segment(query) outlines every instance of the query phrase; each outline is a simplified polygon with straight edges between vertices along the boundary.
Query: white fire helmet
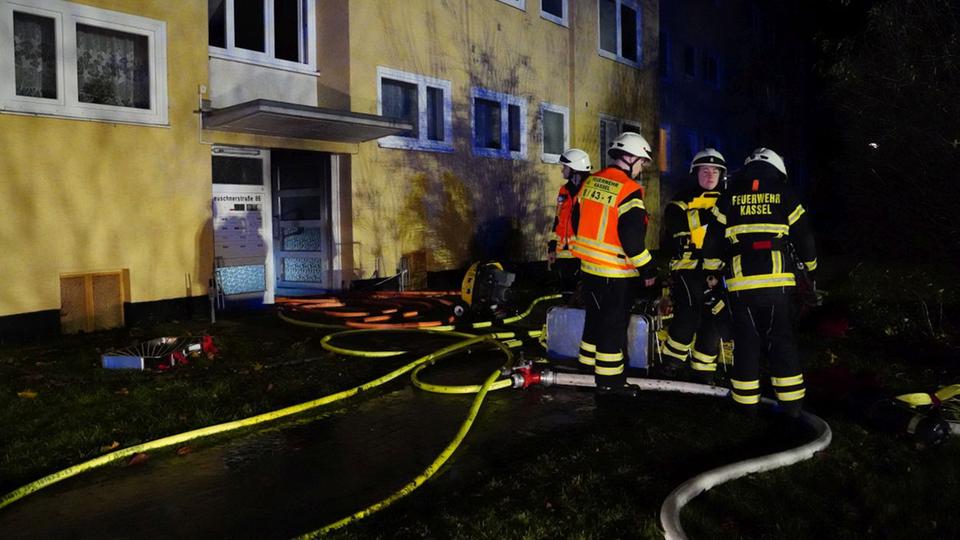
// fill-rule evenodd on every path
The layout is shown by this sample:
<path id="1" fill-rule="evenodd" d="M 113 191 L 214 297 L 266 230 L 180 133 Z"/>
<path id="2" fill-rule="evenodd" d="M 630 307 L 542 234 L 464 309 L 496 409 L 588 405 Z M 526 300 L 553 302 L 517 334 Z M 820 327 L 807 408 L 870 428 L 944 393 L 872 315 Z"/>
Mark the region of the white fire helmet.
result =
<path id="1" fill-rule="evenodd" d="M 767 162 L 787 177 L 787 173 L 784 161 L 782 157 L 772 150 L 760 147 L 754 150 L 744 161 L 744 165 L 756 161 L 762 161 Z"/>
<path id="2" fill-rule="evenodd" d="M 572 170 L 580 172 L 589 172 L 591 169 L 591 164 L 589 156 L 585 151 L 577 148 L 570 148 L 563 152 L 559 159 L 559 164 L 566 165 Z"/>
<path id="3" fill-rule="evenodd" d="M 691 162 L 689 171 L 691 174 L 695 172 L 696 167 L 703 166 L 713 166 L 719 168 L 721 171 L 721 175 L 725 174 L 727 169 L 724 157 L 720 152 L 713 148 L 706 148 L 696 154 Z"/>
<path id="4" fill-rule="evenodd" d="M 608 150 L 608 154 L 613 151 L 618 150 L 628 154 L 652 161 L 651 154 L 652 150 L 650 145 L 643 136 L 634 132 L 624 132 L 614 139 Z"/>

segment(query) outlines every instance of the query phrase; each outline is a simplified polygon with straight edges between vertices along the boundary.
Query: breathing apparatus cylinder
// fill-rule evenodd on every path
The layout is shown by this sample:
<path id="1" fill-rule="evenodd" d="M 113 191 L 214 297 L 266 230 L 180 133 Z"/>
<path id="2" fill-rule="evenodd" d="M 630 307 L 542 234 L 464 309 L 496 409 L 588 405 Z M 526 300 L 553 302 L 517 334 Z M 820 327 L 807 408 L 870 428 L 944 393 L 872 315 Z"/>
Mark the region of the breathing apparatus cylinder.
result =
<path id="1" fill-rule="evenodd" d="M 928 446 L 937 445 L 945 441 L 951 431 L 947 422 L 935 414 L 929 414 L 928 412 L 911 409 L 899 404 L 894 399 L 881 399 L 867 406 L 864 411 L 869 422 L 877 428 L 888 432 L 903 433 L 909 434 L 918 442 Z"/>

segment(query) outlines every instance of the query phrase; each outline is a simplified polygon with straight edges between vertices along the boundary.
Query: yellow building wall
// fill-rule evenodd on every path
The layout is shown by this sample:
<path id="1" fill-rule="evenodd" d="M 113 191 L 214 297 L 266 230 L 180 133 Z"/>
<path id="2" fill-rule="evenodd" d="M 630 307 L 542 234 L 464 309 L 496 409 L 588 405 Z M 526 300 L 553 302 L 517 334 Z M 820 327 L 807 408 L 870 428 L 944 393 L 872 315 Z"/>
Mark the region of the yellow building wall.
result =
<path id="1" fill-rule="evenodd" d="M 642 120 L 645 135 L 652 141 L 656 125 L 656 32 L 643 32 L 647 67 L 639 70 L 598 56 L 596 2 L 568 2 L 571 12 L 570 29 L 540 17 L 540 2 L 528 0 L 525 12 L 496 0 L 472 1 L 406 0 L 401 8 L 376 0 L 350 1 L 350 108 L 363 113 L 377 113 L 377 65 L 452 82 L 454 153 L 442 153 L 382 148 L 374 141 L 363 143 L 353 162 L 354 240 L 360 243 L 358 264 L 368 275 L 379 256 L 387 275 L 394 272 L 402 255 L 425 249 L 430 269 L 456 268 L 483 254 L 471 249 L 471 243 L 479 234 L 513 260 L 544 260 L 548 230 L 553 220 L 557 190 L 563 182 L 559 166 L 541 162 L 540 104 L 545 102 L 570 108 L 570 144 L 588 150 L 594 163 L 599 163 L 599 113 Z M 470 88 L 475 86 L 527 99 L 527 157 L 523 161 L 473 156 Z M 644 4 L 643 25 L 657 24 L 657 2 L 650 0 Z M 649 175 L 648 199 L 655 200 L 657 177 Z"/>
<path id="2" fill-rule="evenodd" d="M 3 250 L 0 295 L 0 316 L 60 308 L 60 273 L 129 269 L 129 301 L 142 302 L 205 294 L 212 267 L 210 146 L 201 144 L 198 120 L 198 85 L 207 83 L 206 2 L 170 2 L 166 0 L 91 0 L 83 4 L 165 21 L 169 125 L 159 127 L 0 113 L 0 244 Z"/>

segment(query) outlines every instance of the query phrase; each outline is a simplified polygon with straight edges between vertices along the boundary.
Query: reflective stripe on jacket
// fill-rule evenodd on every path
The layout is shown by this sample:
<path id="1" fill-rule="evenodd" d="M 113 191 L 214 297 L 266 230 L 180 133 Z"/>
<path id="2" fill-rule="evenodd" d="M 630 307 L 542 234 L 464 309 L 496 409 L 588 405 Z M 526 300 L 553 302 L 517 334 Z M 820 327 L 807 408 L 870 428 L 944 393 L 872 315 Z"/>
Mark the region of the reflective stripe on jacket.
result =
<path id="1" fill-rule="evenodd" d="M 715 268 L 723 261 L 727 267 L 726 287 L 731 292 L 770 288 L 791 287 L 796 285 L 795 270 L 797 261 L 791 261 L 787 247 L 789 241 L 794 246 L 798 257 L 810 270 L 816 270 L 816 255 L 812 233 L 806 213 L 793 192 L 782 178 L 761 167 L 746 167 L 734 181 L 730 190 L 724 193 L 714 210 L 717 222 L 709 227 L 707 244 L 704 248 L 704 268 Z"/>

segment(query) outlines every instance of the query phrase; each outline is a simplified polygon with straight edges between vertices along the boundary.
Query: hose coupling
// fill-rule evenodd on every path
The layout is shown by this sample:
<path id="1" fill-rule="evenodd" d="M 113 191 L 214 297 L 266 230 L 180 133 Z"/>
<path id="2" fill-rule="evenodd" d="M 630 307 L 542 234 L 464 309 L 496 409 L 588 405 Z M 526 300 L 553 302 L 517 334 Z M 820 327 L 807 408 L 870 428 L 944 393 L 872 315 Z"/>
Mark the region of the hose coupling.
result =
<path id="1" fill-rule="evenodd" d="M 519 366 L 515 367 L 511 375 L 512 384 L 513 388 L 527 388 L 533 385 L 541 384 L 541 373 L 530 361 Z"/>

